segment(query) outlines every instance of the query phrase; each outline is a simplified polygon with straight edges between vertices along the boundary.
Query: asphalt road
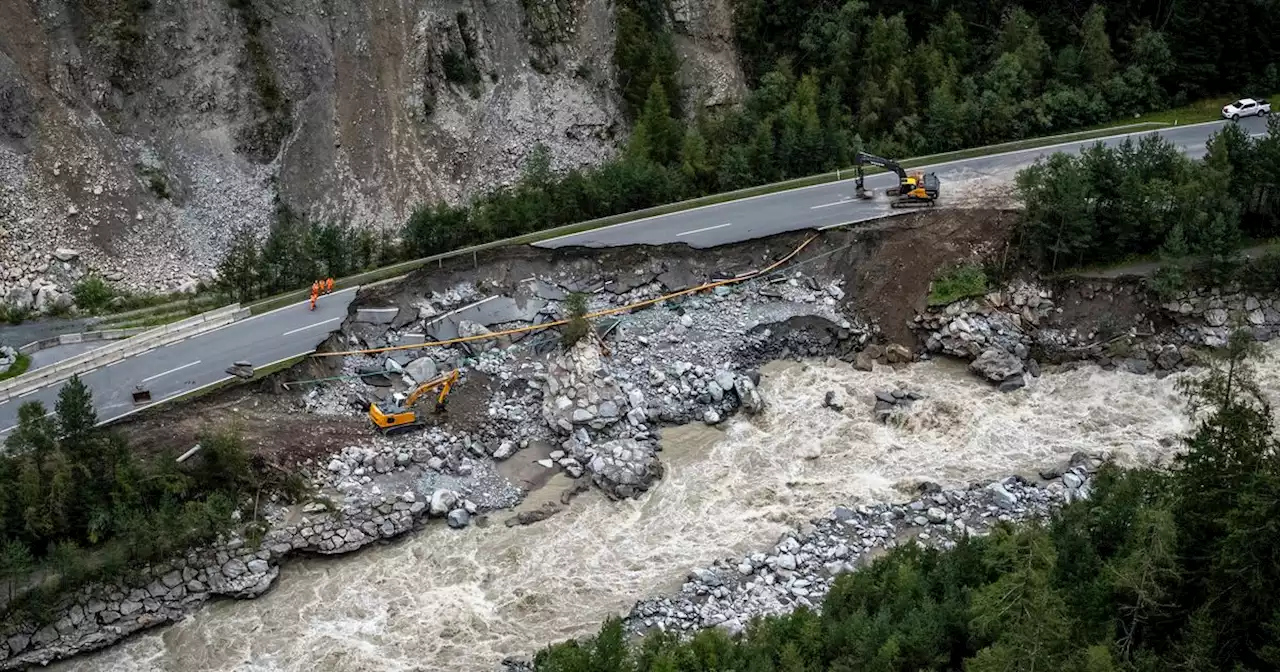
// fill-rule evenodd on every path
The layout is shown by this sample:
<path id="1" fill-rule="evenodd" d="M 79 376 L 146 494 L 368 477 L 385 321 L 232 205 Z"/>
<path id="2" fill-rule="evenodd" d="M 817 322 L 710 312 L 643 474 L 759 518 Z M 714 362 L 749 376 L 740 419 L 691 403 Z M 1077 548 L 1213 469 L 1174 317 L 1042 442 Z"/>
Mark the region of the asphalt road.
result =
<path id="1" fill-rule="evenodd" d="M 233 323 L 95 370 L 80 376 L 92 391 L 100 422 L 113 420 L 135 411 L 131 396 L 134 386 L 141 383 L 150 390 L 153 404 L 231 377 L 224 370 L 236 361 L 245 359 L 258 367 L 312 352 L 344 319 L 356 291 L 352 288 L 321 297 L 314 312 L 308 309 L 307 301 Z M 26 396 L 0 404 L 0 436 L 5 436 L 16 426 L 19 405 L 39 400 L 51 414 L 61 385 L 56 384 L 34 391 Z"/>
<path id="2" fill-rule="evenodd" d="M 854 200 L 854 180 L 850 179 L 737 200 L 633 221 L 547 240 L 534 244 L 543 247 L 602 247 L 633 244 L 658 244 L 684 242 L 694 247 L 712 247 L 797 230 L 829 227 L 875 219 L 894 211 L 882 192 L 897 183 L 891 172 L 866 176 L 866 185 L 879 196 L 869 201 Z M 1135 140 L 1148 135 L 1161 135 L 1193 159 L 1203 156 L 1208 138 L 1229 121 L 1220 121 L 1133 133 L 1101 139 L 1097 138 L 944 163 L 908 170 L 936 172 L 941 182 L 940 206 L 947 205 L 948 181 L 1014 171 L 1056 152 L 1077 152 L 1098 142 L 1114 147 L 1130 137 Z M 1266 120 L 1254 117 L 1238 122 L 1251 134 L 1266 133 Z"/>

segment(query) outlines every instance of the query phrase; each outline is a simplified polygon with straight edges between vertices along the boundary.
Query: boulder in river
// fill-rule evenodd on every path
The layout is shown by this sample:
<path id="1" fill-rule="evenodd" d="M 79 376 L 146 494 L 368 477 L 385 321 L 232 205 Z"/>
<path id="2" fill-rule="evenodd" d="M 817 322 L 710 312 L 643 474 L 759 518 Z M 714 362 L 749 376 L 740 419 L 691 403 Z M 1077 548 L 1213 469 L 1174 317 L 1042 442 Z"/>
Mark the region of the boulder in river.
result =
<path id="1" fill-rule="evenodd" d="M 664 470 L 651 443 L 641 442 L 631 438 L 625 438 L 608 442 L 592 448 L 590 458 L 587 462 L 587 470 L 591 473 L 592 481 L 613 499 L 623 499 L 637 496 L 648 489 L 654 482 L 663 476 Z"/>
<path id="2" fill-rule="evenodd" d="M 1003 349 L 994 347 L 984 350 L 970 365 L 970 369 L 995 383 L 1002 383 L 1022 374 L 1024 370 L 1022 361 L 1013 354 Z"/>
<path id="3" fill-rule="evenodd" d="M 760 412 L 764 407 L 764 403 L 762 398 L 751 379 L 745 376 L 738 376 L 734 383 L 734 388 L 739 398 L 743 410 L 750 414 L 754 414 Z"/>

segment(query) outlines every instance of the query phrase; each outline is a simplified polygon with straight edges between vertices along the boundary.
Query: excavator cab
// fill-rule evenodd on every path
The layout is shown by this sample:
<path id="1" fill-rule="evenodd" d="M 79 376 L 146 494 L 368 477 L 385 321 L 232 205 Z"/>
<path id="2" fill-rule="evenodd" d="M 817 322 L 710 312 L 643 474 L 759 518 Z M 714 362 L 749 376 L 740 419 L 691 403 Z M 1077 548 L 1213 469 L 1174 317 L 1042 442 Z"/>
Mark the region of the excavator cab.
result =
<path id="1" fill-rule="evenodd" d="M 421 396 L 438 388 L 439 392 L 436 399 L 433 417 L 438 418 L 445 412 L 448 395 L 459 376 L 459 371 L 455 370 L 419 385 L 406 397 L 399 394 L 393 396 L 382 408 L 376 403 L 370 404 L 368 412 L 370 420 L 375 427 L 385 435 L 397 435 L 420 429 L 427 424 L 414 407 Z"/>

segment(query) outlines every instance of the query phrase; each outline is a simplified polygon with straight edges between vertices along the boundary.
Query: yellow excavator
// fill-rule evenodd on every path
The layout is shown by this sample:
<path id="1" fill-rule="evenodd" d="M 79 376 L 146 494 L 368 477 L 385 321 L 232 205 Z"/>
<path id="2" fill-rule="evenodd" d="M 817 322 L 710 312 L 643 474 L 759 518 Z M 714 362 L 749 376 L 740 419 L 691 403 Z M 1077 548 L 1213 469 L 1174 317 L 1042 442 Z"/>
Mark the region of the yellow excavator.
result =
<path id="1" fill-rule="evenodd" d="M 400 399 L 403 395 L 397 394 L 392 397 L 385 410 L 374 403 L 370 404 L 368 412 L 372 424 L 385 435 L 390 436 L 406 433 L 423 427 L 427 424 L 419 415 L 415 408 L 417 401 L 426 393 L 439 389 L 434 410 L 436 416 L 446 411 L 446 401 L 453 385 L 458 381 L 459 371 L 455 370 L 423 383 L 413 390 L 406 398 Z"/>
<path id="2" fill-rule="evenodd" d="M 909 174 L 896 162 L 864 152 L 859 151 L 854 158 L 857 169 L 856 186 L 856 197 L 860 199 L 871 199 L 873 194 L 865 189 L 863 168 L 866 164 L 878 166 L 896 173 L 899 179 L 898 187 L 887 190 L 887 195 L 897 199 L 890 203 L 893 208 L 920 206 L 934 206 L 939 195 L 940 183 L 935 173 L 923 173 Z"/>

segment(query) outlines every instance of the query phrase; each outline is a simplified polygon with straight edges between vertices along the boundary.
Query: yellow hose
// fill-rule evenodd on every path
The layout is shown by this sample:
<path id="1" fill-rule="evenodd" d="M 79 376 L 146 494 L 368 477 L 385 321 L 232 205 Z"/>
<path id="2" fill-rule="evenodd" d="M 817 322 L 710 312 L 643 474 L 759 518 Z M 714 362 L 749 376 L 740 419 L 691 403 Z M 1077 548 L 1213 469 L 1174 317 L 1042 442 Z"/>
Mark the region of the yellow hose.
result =
<path id="1" fill-rule="evenodd" d="M 665 300 L 721 286 L 745 281 L 769 272 L 788 262 L 819 236 L 815 234 L 807 239 L 793 251 L 770 266 L 739 277 L 708 283 L 655 298 L 623 306 L 608 309 L 585 315 L 586 319 L 601 317 L 651 305 Z M 335 352 L 321 352 L 313 353 L 312 357 L 344 356 L 362 354 L 373 354 L 392 351 L 443 346 L 492 338 L 550 328 L 567 324 L 570 320 L 565 319 L 557 321 L 502 331 L 457 338 L 449 340 L 362 350 Z"/>

